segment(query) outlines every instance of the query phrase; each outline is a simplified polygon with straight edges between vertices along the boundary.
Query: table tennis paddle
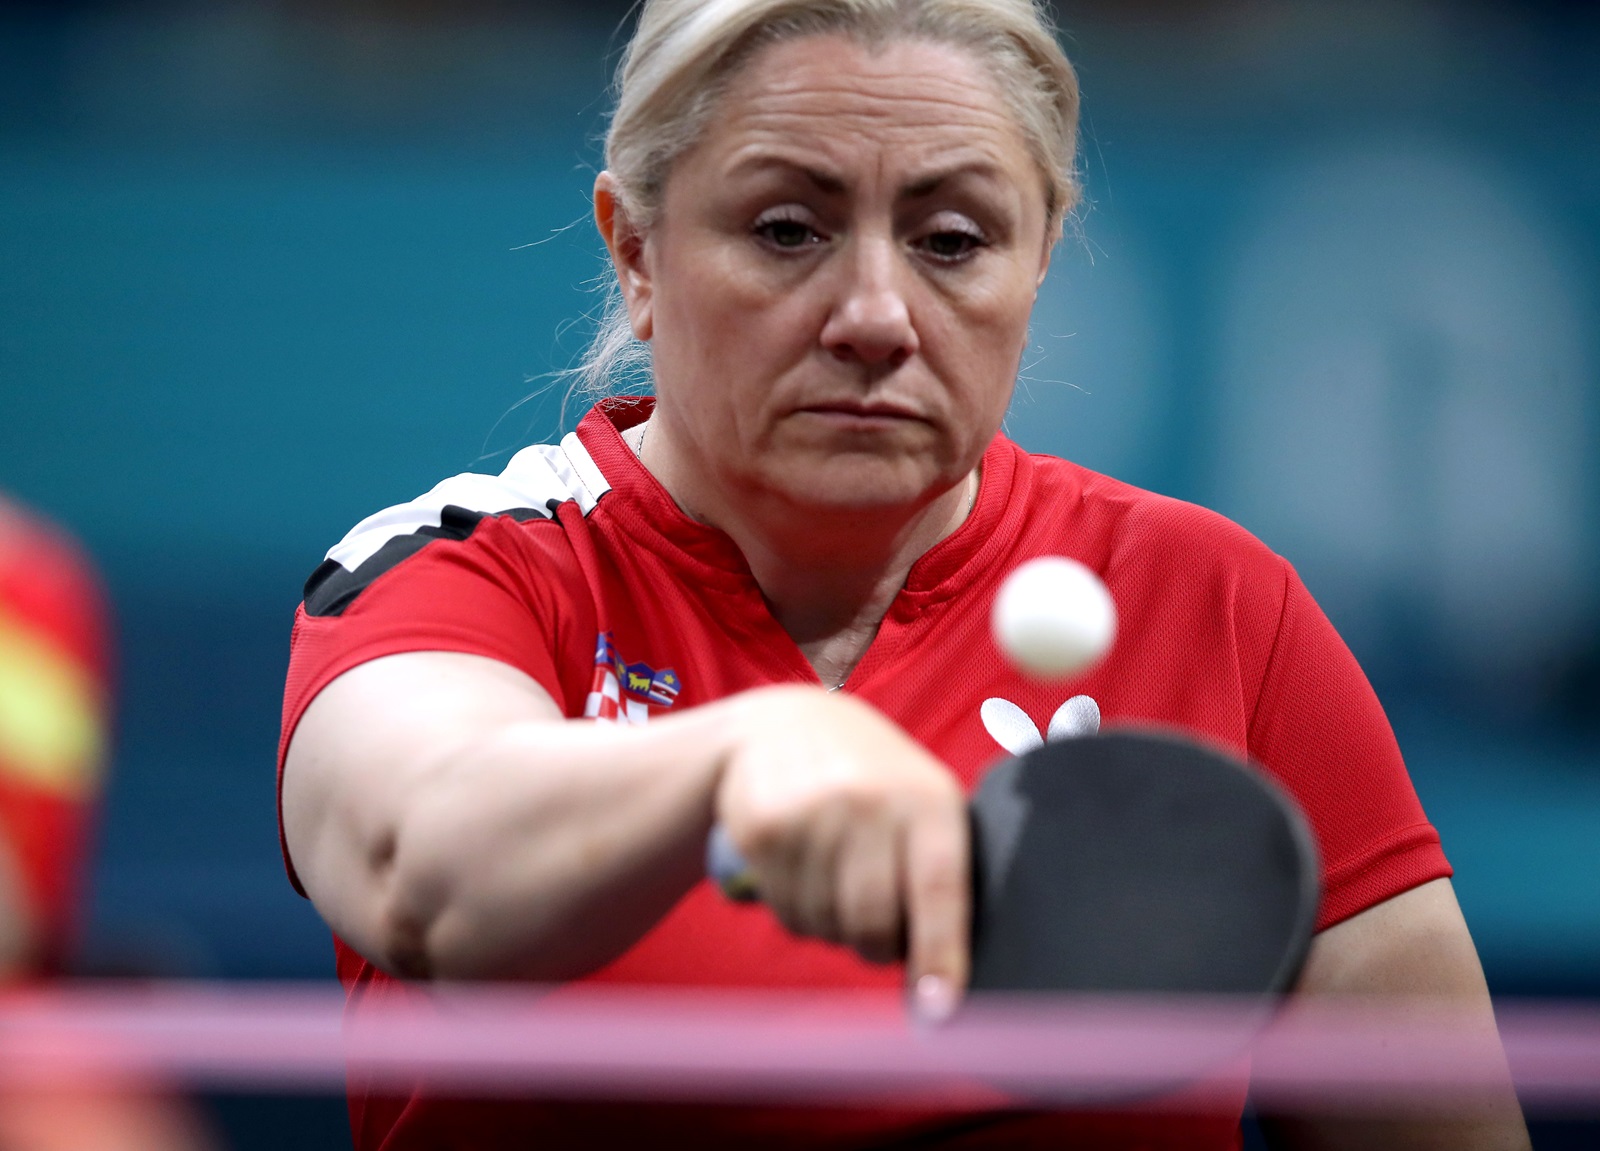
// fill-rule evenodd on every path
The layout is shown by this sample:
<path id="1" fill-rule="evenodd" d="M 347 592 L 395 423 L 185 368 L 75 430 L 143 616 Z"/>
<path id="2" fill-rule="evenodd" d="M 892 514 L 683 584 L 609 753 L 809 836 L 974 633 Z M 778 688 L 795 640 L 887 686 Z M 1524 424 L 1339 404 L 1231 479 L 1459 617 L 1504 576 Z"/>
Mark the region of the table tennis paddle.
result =
<path id="1" fill-rule="evenodd" d="M 973 834 L 974 907 L 971 986 L 973 992 L 1115 992 L 1271 995 L 1288 990 L 1297 976 L 1309 946 L 1319 899 L 1319 869 L 1309 827 L 1291 798 L 1261 773 L 1217 751 L 1174 735 L 1125 730 L 1050 742 L 992 768 L 969 803 Z M 707 872 L 734 899 L 759 897 L 747 865 L 719 825 L 708 840 Z"/>

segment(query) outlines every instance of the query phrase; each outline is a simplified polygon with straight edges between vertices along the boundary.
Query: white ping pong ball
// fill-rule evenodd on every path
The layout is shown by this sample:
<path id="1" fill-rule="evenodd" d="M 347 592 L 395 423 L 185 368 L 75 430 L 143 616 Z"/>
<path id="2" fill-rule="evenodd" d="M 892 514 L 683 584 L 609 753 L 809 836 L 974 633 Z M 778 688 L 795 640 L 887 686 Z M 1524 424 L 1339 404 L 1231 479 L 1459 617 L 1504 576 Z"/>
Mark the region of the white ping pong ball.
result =
<path id="1" fill-rule="evenodd" d="M 1086 671 L 1107 654 L 1116 634 L 1116 611 L 1110 594 L 1098 576 L 1085 565 L 1065 557 L 1051 556 L 1029 559 L 1006 577 L 994 602 L 990 621 L 997 645 L 1015 667 L 1042 680 L 1064 678 Z"/>

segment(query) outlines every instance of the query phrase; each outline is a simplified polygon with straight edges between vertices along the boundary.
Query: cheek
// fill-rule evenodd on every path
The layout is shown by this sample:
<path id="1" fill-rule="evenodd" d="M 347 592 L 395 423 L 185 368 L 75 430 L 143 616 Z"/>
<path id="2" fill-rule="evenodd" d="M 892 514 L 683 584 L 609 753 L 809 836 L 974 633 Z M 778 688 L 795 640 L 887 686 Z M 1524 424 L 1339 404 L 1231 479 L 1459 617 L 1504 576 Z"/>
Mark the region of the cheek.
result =
<path id="1" fill-rule="evenodd" d="M 970 295 L 940 320 L 947 333 L 950 356 L 949 368 L 955 373 L 972 408 L 987 413 L 1004 413 L 1026 344 L 1032 299 L 1031 281 L 1020 289 L 1011 277 Z"/>
<path id="2" fill-rule="evenodd" d="M 658 282 L 656 337 L 658 356 L 680 364 L 731 365 L 742 377 L 759 363 L 776 360 L 804 329 L 805 297 L 779 278 L 752 270 L 736 244 L 716 241 L 684 245 L 663 252 L 662 277 Z"/>

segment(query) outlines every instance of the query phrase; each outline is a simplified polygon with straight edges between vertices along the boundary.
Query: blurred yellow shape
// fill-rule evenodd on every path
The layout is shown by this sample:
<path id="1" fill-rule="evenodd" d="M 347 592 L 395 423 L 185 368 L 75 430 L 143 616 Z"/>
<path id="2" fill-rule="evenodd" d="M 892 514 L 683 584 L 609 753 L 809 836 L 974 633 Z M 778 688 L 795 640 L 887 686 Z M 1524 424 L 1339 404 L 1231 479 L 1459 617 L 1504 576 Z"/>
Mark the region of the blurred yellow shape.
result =
<path id="1" fill-rule="evenodd" d="M 100 712 L 100 694 L 90 677 L 65 653 L 0 612 L 0 772 L 31 784 L 79 798 L 92 790 L 98 780 L 104 736 Z"/>

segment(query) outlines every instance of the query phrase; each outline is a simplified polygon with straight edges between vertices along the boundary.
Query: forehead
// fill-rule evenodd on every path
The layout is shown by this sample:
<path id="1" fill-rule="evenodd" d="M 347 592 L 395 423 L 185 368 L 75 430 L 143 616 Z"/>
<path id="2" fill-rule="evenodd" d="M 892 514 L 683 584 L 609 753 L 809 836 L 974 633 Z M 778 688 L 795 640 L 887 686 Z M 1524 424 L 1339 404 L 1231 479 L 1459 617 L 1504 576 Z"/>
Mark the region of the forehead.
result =
<path id="1" fill-rule="evenodd" d="M 736 169 L 768 162 L 829 163 L 847 183 L 860 176 L 863 162 L 881 173 L 887 168 L 908 179 L 955 165 L 975 165 L 1024 181 L 1034 167 L 1019 126 L 987 69 L 973 54 L 952 45 L 903 38 L 872 48 L 842 35 L 826 34 L 779 42 L 760 51 L 735 75 L 696 149 L 722 169 Z"/>

